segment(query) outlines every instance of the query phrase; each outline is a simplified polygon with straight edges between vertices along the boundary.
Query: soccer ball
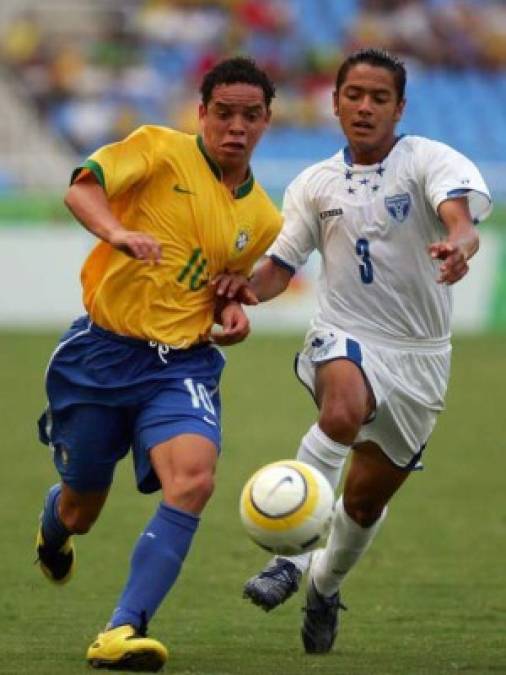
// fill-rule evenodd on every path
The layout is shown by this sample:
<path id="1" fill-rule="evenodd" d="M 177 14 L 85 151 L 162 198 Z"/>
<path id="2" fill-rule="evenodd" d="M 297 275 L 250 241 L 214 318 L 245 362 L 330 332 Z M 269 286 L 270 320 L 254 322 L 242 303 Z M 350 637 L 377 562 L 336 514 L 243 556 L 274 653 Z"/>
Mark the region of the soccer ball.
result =
<path id="1" fill-rule="evenodd" d="M 334 497 L 333 491 L 328 481 L 320 471 L 305 463 L 293 460 L 286 460 L 269 464 L 262 467 L 251 477 L 243 488 L 240 500 L 240 511 L 241 519 L 246 531 L 253 541 L 263 548 L 276 554 L 293 555 L 309 551 L 321 545 L 327 533 L 333 511 Z"/>

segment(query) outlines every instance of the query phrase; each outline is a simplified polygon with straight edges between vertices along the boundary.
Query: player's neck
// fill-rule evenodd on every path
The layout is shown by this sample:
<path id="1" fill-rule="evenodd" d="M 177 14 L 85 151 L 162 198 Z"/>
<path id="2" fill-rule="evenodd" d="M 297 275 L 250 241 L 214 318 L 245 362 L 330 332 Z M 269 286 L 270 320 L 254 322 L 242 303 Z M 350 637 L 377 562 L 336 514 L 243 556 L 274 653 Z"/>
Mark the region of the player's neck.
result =
<path id="1" fill-rule="evenodd" d="M 393 136 L 371 148 L 359 147 L 349 142 L 348 149 L 350 158 L 353 164 L 366 165 L 372 165 L 382 162 L 388 155 L 399 139 L 397 136 Z"/>
<path id="2" fill-rule="evenodd" d="M 233 195 L 235 193 L 236 189 L 240 187 L 248 178 L 250 174 L 249 166 L 245 167 L 241 167 L 240 169 L 231 169 L 227 171 L 222 169 L 222 179 L 223 183 L 230 191 Z"/>

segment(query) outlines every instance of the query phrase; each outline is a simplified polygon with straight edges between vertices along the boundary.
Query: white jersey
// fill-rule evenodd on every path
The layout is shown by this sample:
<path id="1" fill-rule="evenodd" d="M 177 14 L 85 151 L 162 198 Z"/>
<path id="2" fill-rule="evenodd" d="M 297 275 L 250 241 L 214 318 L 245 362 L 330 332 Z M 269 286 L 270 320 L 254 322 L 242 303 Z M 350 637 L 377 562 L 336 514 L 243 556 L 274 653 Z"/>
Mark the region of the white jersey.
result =
<path id="1" fill-rule="evenodd" d="M 422 341 L 434 346 L 447 344 L 450 336 L 451 290 L 448 285 L 437 283 L 440 261 L 431 259 L 427 250 L 428 245 L 446 237 L 447 233 L 437 215 L 438 206 L 447 199 L 467 193 L 472 218 L 477 223 L 491 212 L 491 199 L 484 181 L 475 165 L 460 153 L 441 143 L 414 136 L 404 136 L 399 139 L 387 157 L 380 163 L 366 166 L 352 164 L 348 149 L 339 151 L 336 155 L 305 170 L 288 186 L 283 203 L 284 227 L 267 254 L 296 271 L 316 248 L 321 253 L 322 263 L 312 327 L 338 327 L 359 337 L 381 341 L 393 346 Z"/>

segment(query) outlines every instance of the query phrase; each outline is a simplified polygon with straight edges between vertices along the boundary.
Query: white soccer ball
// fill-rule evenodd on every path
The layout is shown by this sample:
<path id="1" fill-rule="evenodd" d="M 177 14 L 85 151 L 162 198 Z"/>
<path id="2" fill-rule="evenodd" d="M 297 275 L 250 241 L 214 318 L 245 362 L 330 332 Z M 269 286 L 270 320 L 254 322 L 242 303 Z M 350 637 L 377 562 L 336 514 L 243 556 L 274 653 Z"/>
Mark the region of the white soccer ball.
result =
<path id="1" fill-rule="evenodd" d="M 305 463 L 293 460 L 286 460 L 269 464 L 262 467 L 251 477 L 243 488 L 240 500 L 240 513 L 242 522 L 250 538 L 263 548 L 276 554 L 291 555 L 302 553 L 323 545 L 333 513 L 334 493 L 328 481 L 320 471 Z"/>

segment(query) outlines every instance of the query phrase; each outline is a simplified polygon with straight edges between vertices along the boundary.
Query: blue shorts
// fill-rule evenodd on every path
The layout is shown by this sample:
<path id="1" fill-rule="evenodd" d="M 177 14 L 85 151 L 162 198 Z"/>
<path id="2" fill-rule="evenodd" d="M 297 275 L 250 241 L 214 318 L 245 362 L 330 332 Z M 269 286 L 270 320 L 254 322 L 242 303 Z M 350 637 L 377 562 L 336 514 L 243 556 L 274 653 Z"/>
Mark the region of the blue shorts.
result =
<path id="1" fill-rule="evenodd" d="M 63 481 L 78 492 L 103 491 L 111 485 L 116 464 L 132 447 L 138 490 L 147 493 L 160 489 L 160 484 L 150 464 L 149 452 L 152 447 L 181 434 L 189 433 L 202 435 L 212 441 L 219 452 L 221 441 L 221 413 L 219 382 L 225 359 L 216 347 L 208 343 L 181 350 L 170 349 L 165 345 L 118 335 L 94 325 L 87 316 L 77 319 L 60 341 L 49 362 L 46 377 L 48 408 L 39 420 L 39 436 L 43 443 L 53 446 L 55 465 Z"/>

